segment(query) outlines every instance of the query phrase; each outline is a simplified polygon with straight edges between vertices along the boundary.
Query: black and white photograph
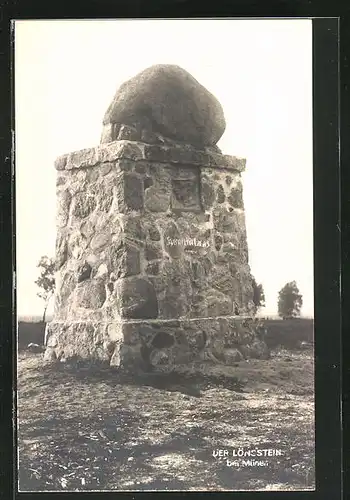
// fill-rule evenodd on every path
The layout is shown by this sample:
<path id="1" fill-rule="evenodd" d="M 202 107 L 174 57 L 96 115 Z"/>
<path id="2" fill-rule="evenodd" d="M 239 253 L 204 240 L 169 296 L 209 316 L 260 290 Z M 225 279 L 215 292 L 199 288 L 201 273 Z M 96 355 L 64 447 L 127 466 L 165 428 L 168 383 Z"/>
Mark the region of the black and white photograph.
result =
<path id="1" fill-rule="evenodd" d="M 314 341 L 313 114 L 312 19 L 270 19 L 70 19 L 13 21 L 16 220 L 17 393 L 17 485 L 19 492 L 160 491 L 315 491 Z"/>

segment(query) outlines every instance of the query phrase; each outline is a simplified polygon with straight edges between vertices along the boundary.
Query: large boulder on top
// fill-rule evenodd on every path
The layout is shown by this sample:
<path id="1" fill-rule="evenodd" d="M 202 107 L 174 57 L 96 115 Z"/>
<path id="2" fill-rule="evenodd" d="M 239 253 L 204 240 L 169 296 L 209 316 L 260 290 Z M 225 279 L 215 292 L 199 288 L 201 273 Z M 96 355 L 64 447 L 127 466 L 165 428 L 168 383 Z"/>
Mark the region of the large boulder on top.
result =
<path id="1" fill-rule="evenodd" d="M 223 110 L 217 99 L 193 77 L 188 72 L 176 65 L 160 65 L 149 67 L 121 85 L 115 95 L 105 114 L 103 122 L 104 127 L 101 142 L 110 142 L 114 140 L 123 139 L 151 141 L 153 137 L 161 136 L 170 140 L 188 143 L 199 148 L 215 146 L 225 130 L 226 125 Z"/>

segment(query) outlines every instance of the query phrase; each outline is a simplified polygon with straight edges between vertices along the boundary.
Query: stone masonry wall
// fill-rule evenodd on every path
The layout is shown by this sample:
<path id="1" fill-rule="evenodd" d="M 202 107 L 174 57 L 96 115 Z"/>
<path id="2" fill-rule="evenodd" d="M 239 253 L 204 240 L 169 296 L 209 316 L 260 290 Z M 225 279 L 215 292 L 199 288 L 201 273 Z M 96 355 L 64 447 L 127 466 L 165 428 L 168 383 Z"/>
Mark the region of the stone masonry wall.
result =
<path id="1" fill-rule="evenodd" d="M 266 347 L 257 337 L 258 326 L 251 318 L 254 314 L 252 282 L 249 266 L 241 177 L 245 164 L 244 160 L 217 153 L 210 149 L 201 152 L 185 144 L 167 146 L 120 140 L 63 156 L 56 161 L 57 175 L 57 236 L 56 247 L 57 279 L 54 321 L 49 325 L 46 336 L 46 359 L 66 359 L 77 357 L 99 359 L 118 366 L 151 368 L 191 362 L 208 357 L 227 363 L 246 357 L 266 357 Z"/>

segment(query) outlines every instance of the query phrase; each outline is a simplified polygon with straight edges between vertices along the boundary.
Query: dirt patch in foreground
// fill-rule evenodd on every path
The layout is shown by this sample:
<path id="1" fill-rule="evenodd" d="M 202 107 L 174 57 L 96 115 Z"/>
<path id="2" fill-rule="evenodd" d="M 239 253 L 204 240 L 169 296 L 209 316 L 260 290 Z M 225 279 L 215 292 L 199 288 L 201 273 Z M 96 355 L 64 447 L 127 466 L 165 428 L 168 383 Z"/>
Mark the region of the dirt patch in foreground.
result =
<path id="1" fill-rule="evenodd" d="M 193 378 L 155 377 L 131 378 L 111 370 L 77 370 L 63 364 L 57 366 L 43 365 L 41 354 L 20 353 L 18 361 L 18 412 L 19 490 L 24 491 L 127 490 L 131 491 L 146 490 L 297 490 L 314 488 L 314 437 L 313 358 L 311 352 L 274 352 L 271 360 L 242 362 L 236 365 L 236 378 L 229 381 Z M 264 456 L 266 449 L 279 450 L 277 455 Z M 227 450 L 228 457 L 217 456 L 218 449 Z M 242 457 L 234 457 L 233 453 L 247 453 Z M 264 455 L 257 458 L 257 450 Z"/>

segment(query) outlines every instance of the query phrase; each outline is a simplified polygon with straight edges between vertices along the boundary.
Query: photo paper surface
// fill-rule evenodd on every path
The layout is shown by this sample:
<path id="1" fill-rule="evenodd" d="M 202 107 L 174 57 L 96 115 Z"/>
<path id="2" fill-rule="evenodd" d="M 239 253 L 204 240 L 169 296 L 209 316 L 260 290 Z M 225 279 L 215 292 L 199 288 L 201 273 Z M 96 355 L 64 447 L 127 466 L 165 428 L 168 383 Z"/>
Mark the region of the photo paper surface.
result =
<path id="1" fill-rule="evenodd" d="M 212 491 L 315 490 L 314 448 L 313 245 L 312 21 L 303 19 L 276 20 L 99 20 L 15 21 L 15 113 L 17 333 L 17 403 L 18 491 Z"/>

